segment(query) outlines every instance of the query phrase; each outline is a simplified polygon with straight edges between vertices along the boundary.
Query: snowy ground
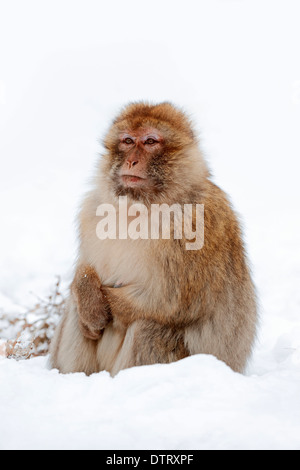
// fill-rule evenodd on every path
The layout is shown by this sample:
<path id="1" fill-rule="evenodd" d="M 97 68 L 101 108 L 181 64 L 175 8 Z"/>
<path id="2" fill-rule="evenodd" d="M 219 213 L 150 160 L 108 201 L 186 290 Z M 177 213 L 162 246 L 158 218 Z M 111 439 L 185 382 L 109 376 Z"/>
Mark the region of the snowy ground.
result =
<path id="1" fill-rule="evenodd" d="M 149 8 L 134 0 L 112 2 L 55 0 L 43 2 L 33 0 L 9 2 L 0 0 L 0 210 L 1 218 L 0 247 L 0 310 L 10 315 L 35 304 L 35 295 L 46 296 L 57 275 L 61 275 L 64 287 L 70 282 L 76 247 L 75 215 L 101 147 L 98 143 L 114 115 L 123 104 L 136 99 L 170 100 L 186 108 L 196 122 L 202 138 L 202 145 L 217 183 L 228 192 L 243 222 L 246 241 L 259 296 L 261 321 L 258 340 L 251 363 L 245 376 L 238 375 L 212 357 L 194 357 L 172 365 L 146 367 L 124 371 L 113 380 L 105 372 L 88 378 L 81 374 L 62 376 L 47 369 L 45 357 L 19 362 L 0 358 L 0 449 L 40 448 L 163 449 L 300 449 L 300 222 L 299 217 L 300 121 L 299 0 L 190 0 L 184 4 L 177 0 L 152 1 Z"/>
<path id="2" fill-rule="evenodd" d="M 234 373 L 224 364 L 209 356 L 196 356 L 171 365 L 159 365 L 123 371 L 113 380 L 106 372 L 86 378 L 81 373 L 62 377 L 55 371 L 45 370 L 45 360 L 40 358 L 21 363 L 4 361 L 1 365 L 1 400 L 1 448 L 12 449 L 19 447 L 27 449 L 166 449 L 291 449 L 299 448 L 300 417 L 299 402 L 300 372 L 298 367 L 279 366 L 274 371 L 258 376 L 244 377 Z"/>

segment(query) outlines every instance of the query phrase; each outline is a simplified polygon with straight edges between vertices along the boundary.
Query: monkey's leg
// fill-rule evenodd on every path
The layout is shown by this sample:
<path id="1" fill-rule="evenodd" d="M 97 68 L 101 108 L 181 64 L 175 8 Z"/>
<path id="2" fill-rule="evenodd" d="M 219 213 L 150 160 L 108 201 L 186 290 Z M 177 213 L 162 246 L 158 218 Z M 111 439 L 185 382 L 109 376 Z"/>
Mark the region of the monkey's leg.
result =
<path id="1" fill-rule="evenodd" d="M 77 269 L 71 289 L 77 304 L 79 325 L 84 336 L 89 339 L 96 340 L 100 338 L 104 329 L 112 319 L 109 306 L 106 297 L 101 288 L 102 286 L 101 282 L 97 274 L 93 268 L 88 266 L 81 266 Z"/>
<path id="2" fill-rule="evenodd" d="M 189 355 L 188 351 L 185 347 L 184 342 L 184 331 L 175 327 L 173 328 L 159 324 L 153 321 L 140 321 L 136 323 L 136 329 L 133 344 L 133 354 L 135 365 L 147 365 L 158 363 L 170 363 L 184 358 Z"/>
<path id="3" fill-rule="evenodd" d="M 180 329 L 163 326 L 153 321 L 144 320 L 134 322 L 128 329 L 122 346 L 111 372 L 114 377 L 120 370 L 136 366 L 149 365 L 160 363 L 171 363 L 187 357 L 190 354 L 184 344 L 184 333 Z"/>
<path id="4" fill-rule="evenodd" d="M 186 328 L 184 336 L 184 342 L 186 347 L 191 355 L 198 354 L 207 354 L 212 355 L 224 362 L 235 371 L 242 373 L 246 367 L 247 361 L 251 355 L 252 348 L 256 330 L 255 325 L 251 319 L 251 314 L 247 317 L 245 317 L 244 322 L 239 322 L 233 317 L 228 319 L 228 323 L 212 319 L 197 323 L 191 326 Z"/>
<path id="5" fill-rule="evenodd" d="M 139 325 L 133 333 L 132 328 L 128 329 L 132 344 L 132 355 L 129 362 L 131 366 L 161 362 L 171 362 L 177 359 L 177 349 L 169 345 L 179 344 L 183 336 L 184 356 L 199 354 L 210 354 L 221 360 L 231 367 L 234 371 L 243 372 L 251 355 L 253 344 L 256 334 L 256 307 L 254 298 L 248 296 L 247 290 L 240 287 L 238 293 L 230 295 L 219 303 L 214 305 L 214 311 L 209 315 L 202 315 L 197 321 L 185 323 L 175 309 L 164 310 L 163 315 L 160 309 L 151 309 L 137 297 L 129 285 L 118 289 L 104 288 L 108 298 L 115 325 L 119 324 L 127 328 L 131 325 Z M 191 319 L 191 314 L 186 316 Z"/>
<path id="6" fill-rule="evenodd" d="M 71 295 L 67 303 L 66 311 L 61 322 L 56 330 L 54 337 L 51 344 L 50 353 L 50 366 L 57 369 L 62 373 L 68 373 L 83 372 L 89 375 L 99 371 L 99 365 L 97 359 L 97 348 L 98 342 L 84 337 L 79 325 L 76 303 Z"/>

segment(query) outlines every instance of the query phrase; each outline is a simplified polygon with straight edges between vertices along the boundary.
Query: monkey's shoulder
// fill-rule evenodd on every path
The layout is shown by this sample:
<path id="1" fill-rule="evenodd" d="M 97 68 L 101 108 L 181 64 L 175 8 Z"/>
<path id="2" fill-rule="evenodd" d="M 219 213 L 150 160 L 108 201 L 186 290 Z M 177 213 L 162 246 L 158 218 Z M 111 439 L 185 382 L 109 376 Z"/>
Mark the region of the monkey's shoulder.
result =
<path id="1" fill-rule="evenodd" d="M 209 180 L 202 201 L 203 206 L 204 204 L 205 227 L 206 231 L 217 239 L 221 236 L 226 238 L 226 236 L 234 236 L 238 238 L 242 236 L 240 221 L 227 193 L 226 193 L 218 186 Z"/>

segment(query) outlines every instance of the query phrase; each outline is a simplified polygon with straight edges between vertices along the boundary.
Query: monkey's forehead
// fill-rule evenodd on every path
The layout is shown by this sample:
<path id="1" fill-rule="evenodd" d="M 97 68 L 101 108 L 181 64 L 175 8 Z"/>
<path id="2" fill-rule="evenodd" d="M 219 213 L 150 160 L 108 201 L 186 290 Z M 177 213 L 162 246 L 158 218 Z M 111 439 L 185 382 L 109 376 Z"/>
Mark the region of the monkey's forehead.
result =
<path id="1" fill-rule="evenodd" d="M 149 126 L 139 126 L 135 128 L 128 127 L 124 127 L 126 128 L 120 130 L 119 134 L 120 138 L 127 135 L 139 138 L 148 135 L 146 136 L 151 136 L 155 137 L 159 139 L 163 139 L 163 132 L 160 131 L 157 127 Z"/>
<path id="2" fill-rule="evenodd" d="M 157 105 L 153 105 L 142 102 L 140 103 L 133 103 L 124 108 L 114 121 L 113 126 L 120 130 L 130 129 L 135 130 L 142 128 L 151 127 L 160 130 L 165 133 L 177 131 L 194 140 L 194 133 L 192 123 L 184 112 L 173 105 L 169 103 L 162 103 Z"/>

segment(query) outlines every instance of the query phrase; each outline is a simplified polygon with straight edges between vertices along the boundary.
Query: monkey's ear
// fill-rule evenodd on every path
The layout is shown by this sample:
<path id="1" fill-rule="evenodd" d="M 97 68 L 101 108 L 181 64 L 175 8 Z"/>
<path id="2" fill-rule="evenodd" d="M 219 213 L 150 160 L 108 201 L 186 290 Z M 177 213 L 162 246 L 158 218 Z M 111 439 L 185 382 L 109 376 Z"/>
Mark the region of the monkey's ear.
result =
<path id="1" fill-rule="evenodd" d="M 103 146 L 107 151 L 111 152 L 116 150 L 116 146 L 118 145 L 119 141 L 119 130 L 117 126 L 113 125 L 112 125 L 106 135 L 102 140 L 101 142 Z"/>
<path id="2" fill-rule="evenodd" d="M 176 121 L 175 123 L 175 127 L 181 128 L 184 133 L 185 133 L 195 142 L 197 141 L 196 134 L 192 117 L 182 108 L 178 107 L 172 103 L 166 102 L 166 103 L 170 108 L 170 110 L 171 114 L 173 110 L 173 114 Z"/>

